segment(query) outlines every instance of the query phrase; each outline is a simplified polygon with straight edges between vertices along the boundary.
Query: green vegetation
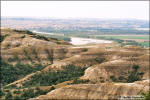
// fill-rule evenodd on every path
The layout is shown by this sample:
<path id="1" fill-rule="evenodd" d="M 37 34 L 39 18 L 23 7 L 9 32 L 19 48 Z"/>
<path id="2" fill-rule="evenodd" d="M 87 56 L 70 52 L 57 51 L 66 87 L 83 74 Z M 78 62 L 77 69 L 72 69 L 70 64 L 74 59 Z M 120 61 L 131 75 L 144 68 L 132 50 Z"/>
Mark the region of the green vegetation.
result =
<path id="1" fill-rule="evenodd" d="M 55 88 L 53 85 L 50 89 L 51 91 L 56 89 Z"/>
<path id="2" fill-rule="evenodd" d="M 11 92 L 8 92 L 5 97 L 6 100 L 12 100 L 12 96 Z"/>
<path id="3" fill-rule="evenodd" d="M 18 30 L 14 29 L 14 31 L 20 33 L 20 34 L 22 33 L 25 34 L 23 33 L 30 35 L 36 35 L 36 34 L 28 30 Z"/>
<path id="4" fill-rule="evenodd" d="M 95 58 L 96 62 L 101 63 L 105 61 L 105 58 Z"/>
<path id="5" fill-rule="evenodd" d="M 111 35 L 112 36 L 106 35 L 108 36 L 96 36 L 97 38 L 106 39 L 136 39 L 149 40 L 149 36 L 145 35 L 147 36 L 143 36 L 133 35 L 125 36 L 121 35 L 123 36 L 119 35 L 120 36 L 114 35 L 115 36 Z"/>
<path id="6" fill-rule="evenodd" d="M 133 36 L 115 36 L 117 35 L 113 36 L 112 35 L 110 36 L 106 35 L 108 36 L 93 36 L 95 35 L 91 36 L 92 38 L 103 39 L 108 40 L 112 40 L 116 42 L 121 44 L 121 46 L 130 45 L 138 46 L 145 47 L 149 47 L 149 42 L 137 42 L 133 40 L 121 40 L 124 39 L 136 39 L 149 40 L 149 36 L 135 36 L 137 35 Z"/>
<path id="7" fill-rule="evenodd" d="M 22 78 L 27 75 L 31 73 L 35 72 L 44 68 L 45 66 L 40 65 L 42 64 L 36 64 L 32 66 L 33 65 L 25 64 L 17 63 L 16 65 L 12 65 L 7 63 L 6 61 L 2 60 L 1 61 L 1 70 L 0 68 L 1 74 L 1 81 L 3 85 L 5 85 L 13 82 L 21 78 Z"/>
<path id="8" fill-rule="evenodd" d="M 8 60 L 6 61 L 11 62 L 18 61 L 19 60 L 18 57 L 13 57 L 15 58 L 8 58 Z"/>
<path id="9" fill-rule="evenodd" d="M 143 47 L 150 47 L 150 42 L 140 42 L 139 44 Z"/>
<path id="10" fill-rule="evenodd" d="M 22 92 L 18 90 L 14 90 L 13 93 L 16 94 L 20 94 Z"/>
<path id="11" fill-rule="evenodd" d="M 53 35 L 50 35 L 50 37 L 56 38 L 60 40 L 69 41 L 67 42 L 71 41 L 71 38 L 70 38 L 66 36 Z"/>
<path id="12" fill-rule="evenodd" d="M 138 46 L 145 47 L 150 47 L 149 42 L 137 42 L 133 40 L 127 40 L 123 43 L 121 43 L 121 46 L 130 45 Z"/>
<path id="13" fill-rule="evenodd" d="M 127 82 L 130 83 L 140 80 L 140 78 L 141 74 L 140 76 L 138 72 L 137 72 L 139 68 L 139 66 L 137 65 L 133 65 L 132 68 L 132 70 L 129 74 L 128 79 L 127 77 Z M 143 72 L 143 74 L 144 74 L 144 73 Z"/>
<path id="14" fill-rule="evenodd" d="M 137 41 L 133 40 L 132 39 L 149 40 L 148 31 L 139 30 L 123 29 L 95 29 L 98 31 L 92 31 L 92 33 L 88 31 L 86 30 L 88 29 L 74 30 L 61 30 L 45 29 L 41 28 L 36 30 L 47 32 L 52 32 L 56 34 L 54 35 L 44 35 L 44 36 L 57 38 L 61 40 L 69 41 L 72 40 L 68 37 L 74 37 L 91 38 L 102 39 L 107 40 L 111 40 L 121 44 L 121 46 L 130 45 L 132 45 L 144 47 L 149 47 L 149 42 L 135 42 Z M 138 34 L 142 34 L 144 36 L 138 36 Z M 130 39 L 132 40 L 122 40 L 124 39 Z M 129 34 L 135 34 L 133 35 L 127 35 Z M 103 36 L 105 35 L 107 34 L 107 36 Z M 61 35 L 63 36 L 60 36 Z"/>
<path id="15" fill-rule="evenodd" d="M 123 43 L 121 43 L 121 46 L 129 45 L 140 46 L 141 46 L 139 43 L 133 40 L 128 40 Z"/>
<path id="16" fill-rule="evenodd" d="M 119 80 L 122 81 L 125 79 L 123 76 L 119 76 Z"/>
<path id="17" fill-rule="evenodd" d="M 140 81 L 142 76 L 144 75 L 144 72 L 138 72 L 139 66 L 137 65 L 133 65 L 132 67 L 132 71 L 129 71 L 128 75 L 129 73 L 128 77 L 120 76 L 118 77 L 120 78 L 116 78 L 116 77 L 112 75 L 111 77 L 110 75 L 110 79 L 114 82 L 124 82 L 131 83 L 136 81 Z"/>
<path id="18" fill-rule="evenodd" d="M 27 36 L 24 35 L 22 36 L 21 37 L 21 38 L 25 38 Z"/>
<path id="19" fill-rule="evenodd" d="M 93 34 L 99 35 L 103 35 L 108 34 L 106 35 L 110 35 L 114 34 L 112 35 L 126 34 L 126 35 L 129 34 L 147 34 L 148 36 L 149 32 L 148 30 L 138 30 L 126 28 L 113 28 L 115 29 L 107 28 L 80 28 L 80 27 L 77 29 L 60 29 L 58 30 L 50 28 L 36 28 L 33 30 L 37 30 L 43 32 L 58 33 L 67 34 L 71 35 L 70 34 L 74 35 L 79 34 L 83 35 L 81 34 L 91 34 L 91 30 Z"/>
<path id="20" fill-rule="evenodd" d="M 75 78 L 77 78 L 83 75 L 84 73 L 84 71 L 86 68 L 77 67 L 72 65 L 67 65 L 69 66 L 64 66 L 64 70 L 55 71 L 55 72 L 50 71 L 46 72 L 43 72 L 39 74 L 37 74 L 31 77 L 31 80 L 26 82 L 27 83 L 23 84 L 24 87 L 35 86 L 47 86 L 56 84 L 66 81 L 71 80 Z"/>
<path id="21" fill-rule="evenodd" d="M 110 79 L 114 82 L 116 82 L 118 80 L 114 77 L 116 76 L 111 75 L 113 76 L 110 76 Z"/>
<path id="22" fill-rule="evenodd" d="M 11 99 L 16 100 L 27 100 L 27 99 L 36 97 L 40 95 L 44 95 L 51 91 L 55 89 L 53 86 L 49 89 L 43 90 L 42 90 L 38 87 L 37 87 L 34 89 L 31 88 L 25 89 L 22 91 L 18 90 L 20 89 L 14 91 L 13 95 L 14 94 L 19 94 L 15 96 L 14 97 L 11 93 L 11 92 L 8 91 L 6 96 L 5 97 L 6 100 L 13 100 Z"/>
<path id="23" fill-rule="evenodd" d="M 50 38 L 54 40 L 60 40 L 69 41 L 67 42 L 71 41 L 71 38 L 67 37 L 69 36 L 58 35 L 60 34 L 53 35 L 43 34 L 38 35 L 40 36 L 44 36 L 42 37 Z"/>
<path id="24" fill-rule="evenodd" d="M 101 84 L 102 83 L 106 82 L 104 80 L 100 80 Z"/>
<path id="25" fill-rule="evenodd" d="M 144 96 L 144 100 L 150 100 L 150 91 L 146 92 L 148 93 L 142 93 L 142 96 Z"/>
<path id="26" fill-rule="evenodd" d="M 1 35 L 0 33 L 0 42 L 2 42 L 8 35 L 9 34 L 5 35 Z"/>
<path id="27" fill-rule="evenodd" d="M 4 93 L 2 89 L 0 89 L 0 99 L 4 94 Z"/>
<path id="28" fill-rule="evenodd" d="M 35 94 L 34 93 L 34 89 L 29 88 L 29 89 L 26 90 L 22 93 L 21 98 L 24 99 L 33 98 Z"/>
<path id="29" fill-rule="evenodd" d="M 31 37 L 42 40 L 49 41 L 49 39 L 47 37 L 39 35 L 32 35 Z"/>
<path id="30" fill-rule="evenodd" d="M 89 80 L 83 80 L 76 78 L 74 78 L 72 83 L 70 84 L 80 84 L 84 83 L 84 84 L 89 82 Z"/>

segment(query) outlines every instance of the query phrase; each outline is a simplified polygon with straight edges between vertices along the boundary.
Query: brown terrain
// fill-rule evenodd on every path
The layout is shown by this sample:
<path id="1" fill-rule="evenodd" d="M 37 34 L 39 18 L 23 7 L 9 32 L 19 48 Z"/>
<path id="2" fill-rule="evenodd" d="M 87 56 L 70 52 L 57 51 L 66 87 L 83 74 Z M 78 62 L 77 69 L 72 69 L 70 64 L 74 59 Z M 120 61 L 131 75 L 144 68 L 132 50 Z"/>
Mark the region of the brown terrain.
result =
<path id="1" fill-rule="evenodd" d="M 140 91 L 148 91 L 149 89 L 149 82 L 146 80 L 140 83 L 137 82 L 133 83 L 107 83 L 91 84 L 82 84 L 72 85 L 68 85 L 64 87 L 56 89 L 45 95 L 40 96 L 34 99 L 29 99 L 32 100 L 40 100 L 49 99 L 47 100 L 54 99 L 117 99 L 120 95 L 125 96 L 131 96 L 138 95 L 142 92 Z"/>
<path id="2" fill-rule="evenodd" d="M 130 96 L 141 95 L 141 93 L 149 91 L 149 48 L 145 48 L 133 46 L 128 46 L 120 47 L 118 43 L 104 44 L 100 44 L 76 46 L 66 42 L 62 40 L 54 39 L 56 38 L 39 39 L 34 35 L 26 34 L 24 31 L 20 32 L 10 29 L 5 28 L 1 30 L 1 35 L 7 35 L 5 39 L 1 43 L 1 57 L 7 61 L 11 64 L 15 64 L 19 62 L 26 64 L 32 64 L 39 63 L 47 66 L 43 70 L 32 73 L 19 80 L 13 82 L 6 86 L 17 85 L 15 86 L 20 87 L 28 81 L 30 80 L 30 77 L 42 72 L 43 71 L 47 71 L 51 69 L 55 71 L 62 70 L 62 66 L 69 65 L 73 64 L 73 65 L 87 68 L 84 73 L 85 74 L 79 78 L 82 80 L 90 80 L 86 83 L 75 84 L 71 84 L 72 80 L 64 82 L 54 85 L 55 89 L 45 95 L 41 95 L 37 97 L 29 99 L 32 100 L 41 100 L 48 99 L 46 100 L 55 99 L 116 99 L 120 96 Z M 127 79 L 133 69 L 132 66 L 137 65 L 139 66 L 138 73 L 144 73 L 139 76 L 141 80 L 129 83 L 124 80 Z M 52 86 L 41 86 L 40 88 L 45 89 Z M 12 59 L 16 58 L 20 60 L 9 61 L 10 57 Z M 53 58 L 53 63 L 51 60 L 51 55 Z"/>

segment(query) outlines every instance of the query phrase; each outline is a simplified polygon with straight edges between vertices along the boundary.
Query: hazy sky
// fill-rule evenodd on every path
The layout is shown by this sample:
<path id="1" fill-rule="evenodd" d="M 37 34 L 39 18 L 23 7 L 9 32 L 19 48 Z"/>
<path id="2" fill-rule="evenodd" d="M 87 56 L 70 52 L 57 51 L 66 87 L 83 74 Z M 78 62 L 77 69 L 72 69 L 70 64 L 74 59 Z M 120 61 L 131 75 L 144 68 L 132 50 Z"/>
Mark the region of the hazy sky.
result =
<path id="1" fill-rule="evenodd" d="M 1 16 L 17 16 L 36 17 L 48 17 L 67 18 L 129 18 L 144 19 L 148 20 L 149 18 L 149 1 L 19 1 L 1 1 Z"/>

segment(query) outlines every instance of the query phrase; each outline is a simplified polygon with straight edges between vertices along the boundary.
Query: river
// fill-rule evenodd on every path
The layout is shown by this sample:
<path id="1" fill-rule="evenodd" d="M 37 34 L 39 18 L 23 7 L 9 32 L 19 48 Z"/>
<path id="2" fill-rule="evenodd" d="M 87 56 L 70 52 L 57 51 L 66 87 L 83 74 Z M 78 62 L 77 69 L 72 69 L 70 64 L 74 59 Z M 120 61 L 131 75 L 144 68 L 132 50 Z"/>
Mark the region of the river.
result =
<path id="1" fill-rule="evenodd" d="M 102 40 L 96 39 L 84 38 L 74 37 L 70 37 L 71 39 L 70 43 L 74 45 L 81 45 L 90 44 L 103 43 L 112 43 L 112 41 L 108 40 Z M 57 34 L 45 32 L 41 32 L 34 30 L 35 31 L 31 31 L 38 34 L 54 35 L 58 35 Z"/>
<path id="2" fill-rule="evenodd" d="M 71 38 L 71 42 L 69 43 L 72 43 L 74 45 L 82 45 L 89 44 L 102 43 L 112 43 L 112 41 L 106 40 L 93 39 L 87 38 L 83 38 L 73 37 L 69 37 Z"/>

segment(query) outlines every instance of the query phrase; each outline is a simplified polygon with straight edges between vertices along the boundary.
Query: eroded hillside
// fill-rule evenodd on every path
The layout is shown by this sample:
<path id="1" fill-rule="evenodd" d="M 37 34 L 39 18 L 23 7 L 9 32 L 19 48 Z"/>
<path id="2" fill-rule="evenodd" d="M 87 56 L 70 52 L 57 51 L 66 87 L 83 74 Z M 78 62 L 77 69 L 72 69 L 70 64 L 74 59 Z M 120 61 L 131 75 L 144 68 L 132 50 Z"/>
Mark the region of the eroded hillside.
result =
<path id="1" fill-rule="evenodd" d="M 119 96 L 133 96 L 148 92 L 149 88 L 149 49 L 140 47 L 132 46 L 127 46 L 121 47 L 119 44 L 115 43 L 92 44 L 76 46 L 64 41 L 53 38 L 41 36 L 38 35 L 29 31 L 9 29 L 1 29 L 1 52 L 3 80 L 1 94 L 2 92 L 1 98 L 4 99 L 13 98 L 26 99 L 24 100 L 31 98 L 40 99 L 113 99 Z M 12 74 L 15 77 L 7 77 Z M 20 91 L 18 94 L 14 91 L 15 91 Z"/>

